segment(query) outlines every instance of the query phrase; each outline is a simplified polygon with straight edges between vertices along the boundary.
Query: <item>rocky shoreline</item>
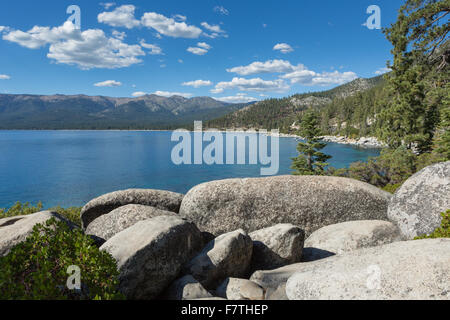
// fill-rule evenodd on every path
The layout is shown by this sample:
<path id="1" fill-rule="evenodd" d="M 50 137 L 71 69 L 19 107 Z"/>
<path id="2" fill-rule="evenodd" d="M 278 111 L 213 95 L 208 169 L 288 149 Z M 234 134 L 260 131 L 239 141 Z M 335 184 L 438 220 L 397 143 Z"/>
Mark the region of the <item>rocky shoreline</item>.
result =
<path id="1" fill-rule="evenodd" d="M 351 145 L 363 148 L 386 148 L 388 145 L 380 141 L 374 137 L 363 137 L 356 139 L 349 138 L 344 136 L 321 136 L 321 140 L 325 142 L 337 143 L 340 144 Z M 293 134 L 286 134 L 280 133 L 278 137 L 284 138 L 288 138 L 303 139 L 303 137 Z M 272 133 L 267 133 L 267 135 L 272 136 Z"/>
<path id="2" fill-rule="evenodd" d="M 450 299 L 450 239 L 413 240 L 415 236 L 432 232 L 442 221 L 440 214 L 450 208 L 450 161 L 425 168 L 406 181 L 393 196 L 369 184 L 346 178 L 314 176 L 284 176 L 213 181 L 196 186 L 185 195 L 165 191 L 137 189 L 118 191 L 98 197 L 85 205 L 81 212 L 84 233 L 98 240 L 96 244 L 116 260 L 119 271 L 119 290 L 130 300 L 262 300 L 373 299 L 377 300 Z M 56 213 L 43 212 L 32 215 L 0 219 L 0 255 L 6 256 L 10 249 L 25 239 L 35 225 L 53 218 L 65 220 Z"/>

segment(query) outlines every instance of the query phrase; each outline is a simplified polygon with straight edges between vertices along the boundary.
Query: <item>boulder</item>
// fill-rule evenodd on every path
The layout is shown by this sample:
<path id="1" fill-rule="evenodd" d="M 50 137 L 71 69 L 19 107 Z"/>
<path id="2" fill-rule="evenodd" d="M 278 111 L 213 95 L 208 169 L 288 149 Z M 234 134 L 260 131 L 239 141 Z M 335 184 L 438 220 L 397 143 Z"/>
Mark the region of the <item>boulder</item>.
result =
<path id="1" fill-rule="evenodd" d="M 118 208 L 105 215 L 99 217 L 90 223 L 86 229 L 85 234 L 92 235 L 105 240 L 108 240 L 116 234 L 132 226 L 139 221 L 150 219 L 154 217 L 166 215 L 167 216 L 171 215 L 176 216 L 176 213 L 158 209 L 154 207 L 130 204 Z"/>
<path id="2" fill-rule="evenodd" d="M 231 278 L 227 278 L 216 290 L 216 294 L 220 297 L 226 298 L 228 300 L 264 300 L 265 296 L 265 292 L 263 288 L 254 282 L 245 279 Z"/>
<path id="3" fill-rule="evenodd" d="M 450 208 L 450 161 L 443 163 L 439 163 L 425 168 L 408 179 L 397 191 L 394 195 L 388 207 L 388 219 L 398 225 L 405 240 L 409 240 L 421 235 L 431 233 L 440 226 L 442 219 L 440 213 L 444 212 Z"/>
<path id="4" fill-rule="evenodd" d="M 278 286 L 279 287 L 273 288 L 267 288 L 266 291 L 265 300 L 272 301 L 282 301 L 289 300 L 286 294 L 286 285 L 287 284 L 283 283 Z"/>
<path id="5" fill-rule="evenodd" d="M 247 271 L 251 260 L 253 244 L 251 238 L 242 230 L 238 230 L 220 236 L 207 244 L 203 250 L 183 267 L 183 274 L 190 274 L 202 284 L 206 289 L 213 289 L 228 277 L 243 277 Z"/>
<path id="6" fill-rule="evenodd" d="M 194 224 L 184 219 L 174 216 L 160 216 L 147 220 L 141 221 L 117 234 L 106 242 L 100 249 L 108 252 L 116 259 L 120 273 L 119 278 L 119 290 L 129 299 L 152 299 L 158 297 L 177 277 L 183 264 L 191 259 L 202 247 L 202 237 L 200 232 Z"/>
<path id="7" fill-rule="evenodd" d="M 214 234 L 220 234 L 241 228 L 247 232 L 253 231 L 272 226 L 279 223 L 290 223 L 304 229 L 307 237 L 314 231 L 326 225 L 355 220 L 387 220 L 387 208 L 391 195 L 371 185 L 352 179 L 335 177 L 315 176 L 277 176 L 264 178 L 232 179 L 209 182 L 197 186 L 190 190 L 183 200 L 180 210 L 180 214 L 197 224 L 200 230 L 210 232 Z"/>
<path id="8" fill-rule="evenodd" d="M 411 300 L 450 299 L 450 239 L 425 239 L 427 240 L 403 241 L 376 247 L 360 249 L 352 252 L 313 262 L 296 265 L 297 271 L 286 283 L 286 294 L 290 300 L 386 300 Z"/>
<path id="9" fill-rule="evenodd" d="M 304 251 L 302 261 L 307 262 L 317 260 L 335 254 L 340 254 L 362 248 L 377 246 L 390 243 L 401 240 L 399 229 L 395 225 L 390 222 L 373 220 L 366 220 L 364 221 L 351 221 L 324 227 L 312 233 L 305 242 L 305 248 L 309 248 Z"/>
<path id="10" fill-rule="evenodd" d="M 310 263 L 298 263 L 285 266 L 277 269 L 271 270 L 260 270 L 255 272 L 251 275 L 250 280 L 256 283 L 262 287 L 266 290 L 266 300 L 284 300 L 282 296 L 285 296 L 285 287 L 286 283 L 291 276 L 298 272 L 299 268 L 303 267 Z M 272 297 L 275 293 L 275 295 L 280 296 L 280 292 L 282 297 L 281 299 L 273 299 Z M 287 296 L 285 298 L 287 301 Z"/>
<path id="11" fill-rule="evenodd" d="M 187 275 L 173 282 L 170 287 L 166 289 L 163 295 L 163 300 L 191 300 L 205 298 L 212 298 L 213 296 L 196 280 L 190 275 Z"/>
<path id="12" fill-rule="evenodd" d="M 90 201 L 82 208 L 81 213 L 82 226 L 85 231 L 89 224 L 97 218 L 118 208 L 130 204 L 134 204 L 150 206 L 163 210 L 178 213 L 183 196 L 182 194 L 167 191 L 147 189 L 130 189 L 128 190 L 118 191 L 106 194 Z"/>
<path id="13" fill-rule="evenodd" d="M 304 240 L 305 234 L 303 230 L 291 224 L 280 224 L 275 226 L 252 232 L 249 235 L 253 242 L 253 251 L 250 270 L 254 271 L 259 270 L 266 270 L 275 269 L 290 264 L 296 263 L 301 261 Z"/>
<path id="14" fill-rule="evenodd" d="M 66 222 L 72 229 L 76 226 L 63 217 L 56 213 L 48 211 L 44 211 L 28 215 L 18 216 L 0 219 L 0 257 L 7 255 L 13 247 L 25 241 L 31 234 L 34 227 L 38 224 L 43 224 L 54 217 L 57 220 Z"/>

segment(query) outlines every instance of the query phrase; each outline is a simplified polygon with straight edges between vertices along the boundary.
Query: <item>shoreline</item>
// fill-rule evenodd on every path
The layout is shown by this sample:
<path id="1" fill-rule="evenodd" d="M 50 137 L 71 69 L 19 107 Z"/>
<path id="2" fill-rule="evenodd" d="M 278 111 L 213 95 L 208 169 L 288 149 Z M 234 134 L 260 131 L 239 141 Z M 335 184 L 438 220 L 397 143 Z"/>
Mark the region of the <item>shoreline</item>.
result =
<path id="1" fill-rule="evenodd" d="M 374 137 L 363 137 L 356 139 L 348 138 L 344 136 L 322 136 L 322 141 L 327 142 L 336 143 L 346 145 L 351 145 L 359 147 L 368 148 L 384 148 L 388 146 Z M 4 130 L 0 129 L 0 132 L 18 132 L 22 131 L 51 132 L 172 132 L 178 130 L 176 129 L 169 130 L 169 129 L 164 130 L 152 129 L 10 129 Z M 293 134 L 289 134 L 279 133 L 279 138 L 287 138 L 304 139 L 297 135 Z M 238 133 L 246 133 L 249 131 L 236 129 L 228 129 L 231 131 Z M 216 130 L 215 132 L 227 133 L 227 130 Z M 273 133 L 269 132 L 266 132 L 265 135 L 269 136 L 273 136 Z M 183 129 L 190 132 L 194 132 L 193 130 Z M 208 129 L 202 131 L 206 132 Z"/>

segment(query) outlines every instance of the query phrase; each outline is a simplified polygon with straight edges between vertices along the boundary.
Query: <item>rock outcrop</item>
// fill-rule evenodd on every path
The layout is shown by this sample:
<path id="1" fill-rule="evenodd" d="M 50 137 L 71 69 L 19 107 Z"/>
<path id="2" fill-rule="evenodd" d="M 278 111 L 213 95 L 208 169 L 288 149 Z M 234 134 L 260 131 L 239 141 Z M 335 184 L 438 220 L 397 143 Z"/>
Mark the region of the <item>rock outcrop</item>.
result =
<path id="1" fill-rule="evenodd" d="M 85 234 L 92 235 L 105 240 L 108 240 L 118 233 L 132 226 L 138 222 L 156 217 L 165 215 L 168 216 L 172 215 L 177 217 L 176 213 L 158 209 L 154 207 L 130 204 L 118 208 L 105 215 L 99 217 L 90 223 L 86 229 Z"/>
<path id="2" fill-rule="evenodd" d="M 388 216 L 391 221 L 398 225 L 405 240 L 409 240 L 421 235 L 430 233 L 440 226 L 442 218 L 440 213 L 450 209 L 450 161 L 443 163 L 439 163 L 425 168 L 408 179 L 397 191 L 394 195 L 388 207 Z"/>
<path id="3" fill-rule="evenodd" d="M 251 238 L 242 230 L 238 230 L 220 236 L 207 244 L 205 248 L 196 256 L 190 261 L 183 266 L 183 274 L 190 274 L 197 280 L 207 289 L 214 289 L 225 279 L 229 277 L 243 277 L 247 271 L 251 260 L 253 245 Z"/>
<path id="4" fill-rule="evenodd" d="M 63 217 L 56 213 L 48 211 L 44 211 L 29 215 L 9 217 L 9 218 L 0 219 L 0 257 L 6 256 L 13 247 L 25 241 L 28 236 L 32 233 L 34 227 L 38 224 L 43 224 L 53 218 L 60 221 L 63 221 L 73 228 L 75 226 Z"/>
<path id="5" fill-rule="evenodd" d="M 351 179 L 334 177 L 314 176 L 276 176 L 276 177 L 242 179 L 233 179 L 209 182 L 197 186 L 190 190 L 183 200 L 181 205 L 180 214 L 197 224 L 200 230 L 220 234 L 241 228 L 249 232 L 272 226 L 279 223 L 290 223 L 304 229 L 307 237 L 314 231 L 326 225 L 355 220 L 387 220 L 387 208 L 391 195 L 371 185 Z"/>
<path id="6" fill-rule="evenodd" d="M 154 299 L 177 278 L 183 264 L 193 257 L 202 247 L 203 240 L 200 232 L 194 224 L 178 217 L 172 216 L 160 216 L 151 219 L 139 222 L 127 229 L 117 234 L 106 242 L 100 249 L 108 252 L 116 259 L 120 273 L 119 278 L 121 292 L 129 299 Z"/>
<path id="7" fill-rule="evenodd" d="M 355 300 L 397 300 L 436 299 L 450 299 L 450 239 L 426 239 L 428 240 L 403 241 L 376 247 L 362 249 L 315 262 L 301 264 L 297 264 L 297 272 L 287 281 L 286 288 L 287 297 L 291 300 Z"/>
<path id="8" fill-rule="evenodd" d="M 291 224 L 280 224 L 275 226 L 252 232 L 249 235 L 253 242 L 253 251 L 250 270 L 254 271 L 259 270 L 266 270 L 275 269 L 290 264 L 296 263 L 301 261 L 303 245 L 304 244 L 305 234 L 303 230 Z"/>
<path id="9" fill-rule="evenodd" d="M 81 214 L 82 226 L 85 231 L 90 223 L 99 217 L 125 205 L 132 204 L 151 206 L 159 209 L 178 213 L 183 198 L 182 194 L 162 190 L 142 189 L 130 189 L 128 190 L 118 191 L 106 194 L 90 201 L 82 209 Z"/>
<path id="10" fill-rule="evenodd" d="M 373 220 L 366 220 L 364 221 L 353 221 L 327 226 L 320 229 L 311 234 L 305 242 L 305 248 L 302 260 L 304 262 L 313 261 L 336 254 L 340 254 L 356 250 L 362 248 L 372 247 L 390 243 L 401 240 L 399 229 L 395 225 L 390 222 Z"/>

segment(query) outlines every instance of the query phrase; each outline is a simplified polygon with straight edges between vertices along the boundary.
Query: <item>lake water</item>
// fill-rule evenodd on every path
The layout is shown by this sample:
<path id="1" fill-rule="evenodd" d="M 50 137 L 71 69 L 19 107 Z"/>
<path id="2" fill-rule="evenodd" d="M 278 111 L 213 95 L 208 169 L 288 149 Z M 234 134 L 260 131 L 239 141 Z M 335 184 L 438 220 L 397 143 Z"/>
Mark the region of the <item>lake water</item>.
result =
<path id="1" fill-rule="evenodd" d="M 10 207 L 17 201 L 35 203 L 42 201 L 45 208 L 60 205 L 64 207 L 84 205 L 88 201 L 98 196 L 110 192 L 130 188 L 151 188 L 186 193 L 191 187 L 204 182 L 221 179 L 243 177 L 260 177 L 261 165 L 174 165 L 171 160 L 172 149 L 178 143 L 170 141 L 172 132 L 116 131 L 0 131 L 0 208 Z M 379 150 L 357 148 L 352 146 L 330 143 L 323 151 L 333 156 L 330 164 L 338 168 L 347 167 L 351 162 L 364 161 L 369 157 L 379 155 Z M 280 166 L 279 175 L 290 174 L 291 158 L 297 155 L 296 147 L 298 142 L 292 138 L 280 138 Z"/>

